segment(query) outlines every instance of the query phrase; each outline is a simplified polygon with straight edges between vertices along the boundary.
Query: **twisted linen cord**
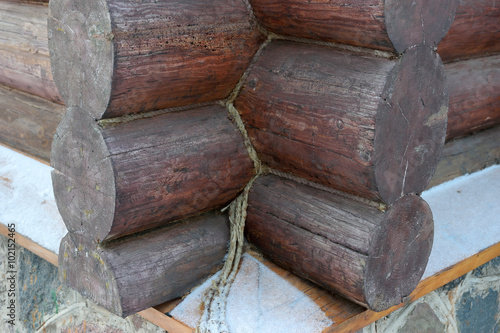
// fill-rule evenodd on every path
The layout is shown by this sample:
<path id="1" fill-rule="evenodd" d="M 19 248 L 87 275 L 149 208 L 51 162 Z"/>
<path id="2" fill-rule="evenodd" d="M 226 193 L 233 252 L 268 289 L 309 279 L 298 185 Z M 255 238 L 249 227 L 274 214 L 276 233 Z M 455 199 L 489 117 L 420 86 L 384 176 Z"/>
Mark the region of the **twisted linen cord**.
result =
<path id="1" fill-rule="evenodd" d="M 254 164 L 256 174 L 246 186 L 243 191 L 229 206 L 230 234 L 230 241 L 228 254 L 220 275 L 213 281 L 212 285 L 207 291 L 203 299 L 203 312 L 198 326 L 195 332 L 202 333 L 230 333 L 226 321 L 226 304 L 228 295 L 232 284 L 236 276 L 241 258 L 244 242 L 244 227 L 247 214 L 248 200 L 248 195 L 253 182 L 264 172 L 264 168 L 255 150 L 252 145 L 243 122 L 238 112 L 234 107 L 230 101 L 226 106 L 234 120 L 243 137 L 248 153 Z"/>

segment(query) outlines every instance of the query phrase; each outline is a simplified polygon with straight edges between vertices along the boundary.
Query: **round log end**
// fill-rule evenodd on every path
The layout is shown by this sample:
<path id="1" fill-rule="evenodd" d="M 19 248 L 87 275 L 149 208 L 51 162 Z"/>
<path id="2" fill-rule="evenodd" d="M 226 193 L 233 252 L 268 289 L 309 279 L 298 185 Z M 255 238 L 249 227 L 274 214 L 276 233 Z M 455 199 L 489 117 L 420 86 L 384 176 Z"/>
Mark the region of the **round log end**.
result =
<path id="1" fill-rule="evenodd" d="M 68 285 L 79 292 L 82 295 L 96 302 L 113 313 L 122 316 L 122 308 L 119 295 L 119 289 L 113 272 L 108 265 L 105 259 L 101 256 L 102 251 L 98 250 L 97 246 L 90 246 L 86 242 L 82 242 L 83 238 L 69 233 L 62 239 L 59 250 L 59 266 L 58 272 L 60 281 Z"/>
<path id="2" fill-rule="evenodd" d="M 106 0 L 89 1 L 54 0 L 49 3 L 48 33 L 51 64 L 54 80 L 66 106 L 85 106 L 96 119 L 100 119 L 107 108 L 110 100 L 114 61 L 114 52 L 111 20 Z"/>
<path id="3" fill-rule="evenodd" d="M 434 173 L 440 158 L 446 135 L 448 104 L 448 97 L 447 84 L 443 65 L 438 54 L 428 47 L 420 46 L 406 51 L 391 72 L 384 88 L 380 102 L 376 120 L 374 144 L 374 158 L 375 176 L 381 199 L 385 202 L 391 204 L 403 195 L 411 193 L 421 193 L 426 187 Z"/>
<path id="4" fill-rule="evenodd" d="M 69 232 L 80 234 L 85 234 L 96 242 L 104 240 L 110 231 L 114 217 L 115 205 L 115 178 L 112 164 L 108 156 L 108 149 L 96 122 L 85 110 L 75 107 L 69 109 L 56 131 L 52 147 L 51 163 L 55 170 L 52 173 L 52 180 L 55 197 L 58 208 Z"/>
<path id="5" fill-rule="evenodd" d="M 385 13 L 385 22 L 388 35 L 396 51 L 402 53 L 411 46 L 420 45 L 427 45 L 435 48 L 441 40 L 447 33 L 454 19 L 459 0 L 449 0 L 431 1 L 427 0 L 405 1 L 392 1 L 386 0 L 384 9 Z"/>
<path id="6" fill-rule="evenodd" d="M 366 268 L 365 291 L 366 302 L 369 308 L 375 311 L 382 311 L 400 303 L 411 294 L 419 282 L 425 270 L 432 247 L 434 227 L 432 213 L 426 202 L 416 195 L 410 194 L 399 199 L 384 216 L 383 220 L 376 231 L 376 235 L 371 239 L 369 258 Z"/>

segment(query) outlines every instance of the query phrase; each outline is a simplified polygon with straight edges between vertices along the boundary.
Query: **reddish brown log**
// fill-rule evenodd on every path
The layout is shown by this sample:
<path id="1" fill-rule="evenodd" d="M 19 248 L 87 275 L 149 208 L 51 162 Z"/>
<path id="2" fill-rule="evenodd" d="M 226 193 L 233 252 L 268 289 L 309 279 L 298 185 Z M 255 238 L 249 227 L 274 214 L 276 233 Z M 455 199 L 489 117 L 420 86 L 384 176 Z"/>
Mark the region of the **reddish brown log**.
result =
<path id="1" fill-rule="evenodd" d="M 78 108 L 70 108 L 57 130 L 52 148 L 53 184 L 57 205 L 69 231 L 83 235 L 97 242 L 133 233 L 211 210 L 227 203 L 236 197 L 253 175 L 253 165 L 244 146 L 241 134 L 229 119 L 226 110 L 218 105 L 176 113 L 172 112 L 151 118 L 145 118 L 103 127 L 97 124 L 87 112 Z"/>
<path id="2" fill-rule="evenodd" d="M 447 35 L 438 46 L 438 51 L 444 61 L 447 62 L 454 60 L 486 56 L 500 53 L 500 3 L 494 0 L 460 0 L 459 5 L 456 12 L 455 19 Z"/>
<path id="3" fill-rule="evenodd" d="M 500 164 L 500 127 L 497 127 L 489 129 L 473 135 L 448 141 L 443 148 L 442 157 L 439 163 L 433 178 L 429 184 L 429 188 L 460 176 L 476 172 L 494 164 Z"/>
<path id="4" fill-rule="evenodd" d="M 61 280 L 82 294 L 115 314 L 124 317 L 145 309 L 184 295 L 210 275 L 219 269 L 226 253 L 229 236 L 228 220 L 224 215 L 205 215 L 175 224 L 152 232 L 114 241 L 105 246 L 90 245 L 84 238 L 68 234 L 61 242 L 59 253 L 59 274 Z"/>
<path id="5" fill-rule="evenodd" d="M 409 46 L 420 45 L 436 46 L 445 35 L 453 20 L 455 10 L 458 4 L 458 0 L 441 0 L 437 1 L 419 0 L 415 1 L 347 0 L 338 1 L 320 0 L 315 1 L 299 0 L 253 0 L 252 4 L 256 16 L 263 25 L 275 33 L 286 35 L 354 45 L 390 51 L 404 52 Z"/>
<path id="6" fill-rule="evenodd" d="M 437 165 L 445 136 L 448 99 L 443 66 L 438 56 L 429 47 L 419 47 L 408 50 L 398 61 L 339 51 L 330 48 L 280 41 L 270 44 L 253 68 L 235 104 L 247 126 L 247 130 L 256 149 L 263 161 L 272 167 L 348 192 L 389 203 L 408 193 L 418 193 L 424 190 Z"/>
<path id="7" fill-rule="evenodd" d="M 500 56 L 489 57 L 474 59 L 452 63 L 445 65 L 445 72 L 448 78 L 450 102 L 449 106 L 448 121 L 447 140 L 457 137 L 463 136 L 500 124 Z"/>
<path id="8" fill-rule="evenodd" d="M 90 112 L 96 119 L 121 116 L 127 114 L 215 100 L 227 97 L 237 83 L 257 49 L 262 36 L 250 21 L 250 14 L 243 0 L 181 0 L 135 1 L 113 0 L 86 1 L 72 0 L 54 0 L 50 2 L 49 33 L 49 44 L 54 77 L 66 105 L 82 107 Z"/>
<path id="9" fill-rule="evenodd" d="M 65 111 L 65 107 L 48 101 L 44 99 L 16 90 L 6 87 L 0 86 L 0 141 L 12 147 L 48 162 L 50 158 L 51 145 L 55 131 L 63 116 Z"/>
<path id="10" fill-rule="evenodd" d="M 386 212 L 382 212 L 372 206 L 275 176 L 268 176 L 257 179 L 250 192 L 246 230 L 246 235 L 262 252 L 272 260 L 299 275 L 375 311 L 381 311 L 400 303 L 411 293 L 418 283 L 425 269 L 432 245 L 433 235 L 433 223 L 432 214 L 427 204 L 419 197 L 413 194 L 402 197 Z"/>
<path id="11" fill-rule="evenodd" d="M 53 79 L 50 64 L 47 34 L 47 28 L 48 6 L 41 5 L 0 1 L 0 83 L 44 98 L 57 103 L 63 103 Z"/>

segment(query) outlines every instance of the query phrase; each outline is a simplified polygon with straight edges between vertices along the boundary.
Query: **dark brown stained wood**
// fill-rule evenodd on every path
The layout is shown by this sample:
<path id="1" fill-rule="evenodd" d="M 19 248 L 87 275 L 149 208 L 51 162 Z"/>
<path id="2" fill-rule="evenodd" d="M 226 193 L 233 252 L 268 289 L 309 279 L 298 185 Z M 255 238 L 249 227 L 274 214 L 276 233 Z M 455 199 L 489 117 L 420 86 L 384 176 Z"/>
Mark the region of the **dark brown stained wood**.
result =
<path id="1" fill-rule="evenodd" d="M 62 119 L 65 111 L 65 107 L 61 105 L 48 101 L 39 97 L 28 94 L 21 91 L 2 86 L 0 86 L 0 141 L 12 147 L 35 157 L 39 158 L 48 162 L 50 159 L 51 146 L 54 134 L 58 125 Z"/>
<path id="2" fill-rule="evenodd" d="M 115 314 L 124 317 L 184 295 L 220 268 L 227 250 L 227 244 L 229 240 L 229 229 L 227 216 L 210 214 L 191 219 L 148 233 L 125 238 L 111 243 L 104 247 L 89 243 L 85 238 L 72 234 L 67 234 L 61 243 L 59 253 L 59 275 L 61 280 L 87 297 Z"/>
<path id="3" fill-rule="evenodd" d="M 402 53 L 410 46 L 424 44 L 430 46 L 436 46 L 445 35 L 453 20 L 458 0 L 419 0 L 413 1 L 371 0 L 319 0 L 315 1 L 301 0 L 251 0 L 256 17 L 268 29 L 279 34 L 359 46 Z"/>
<path id="4" fill-rule="evenodd" d="M 449 106 L 448 121 L 447 140 L 457 137 L 463 136 L 500 124 L 500 55 L 495 56 L 468 60 L 451 63 L 445 65 L 445 70 L 448 80 L 450 101 Z"/>
<path id="5" fill-rule="evenodd" d="M 252 69 L 235 104 L 247 126 L 248 133 L 262 160 L 272 167 L 335 188 L 365 197 L 390 203 L 407 193 L 418 193 L 424 190 L 438 162 L 445 135 L 448 98 L 443 66 L 437 54 L 427 47 L 417 47 L 407 51 L 398 61 L 335 50 L 331 48 L 281 41 L 270 43 Z"/>
<path id="6" fill-rule="evenodd" d="M 57 103 L 63 103 L 53 79 L 50 64 L 47 33 L 48 6 L 44 5 L 0 1 L 0 83 L 44 98 Z"/>
<path id="7" fill-rule="evenodd" d="M 448 141 L 443 148 L 442 156 L 433 178 L 429 184 L 428 188 L 438 185 L 444 182 L 460 176 L 478 171 L 495 164 L 500 164 L 500 127 L 497 127 L 489 129 L 473 135 Z"/>
<path id="8" fill-rule="evenodd" d="M 446 62 L 461 59 L 491 55 L 500 53 L 500 3 L 495 0 L 460 0 L 459 5 L 456 12 L 455 19 L 447 35 L 438 46 L 438 51 L 442 58 Z"/>
<path id="9" fill-rule="evenodd" d="M 83 235 L 97 242 L 133 233 L 208 211 L 228 203 L 237 196 L 254 174 L 253 165 L 244 146 L 242 137 L 235 125 L 229 120 L 227 111 L 218 105 L 165 114 L 104 127 L 99 126 L 86 111 L 78 108 L 69 108 L 66 116 L 57 130 L 53 144 L 51 161 L 55 170 L 52 175 L 54 191 L 58 208 L 69 231 Z"/>
<path id="10" fill-rule="evenodd" d="M 363 203 L 274 176 L 266 176 L 258 179 L 250 190 L 248 212 L 245 230 L 248 240 L 253 243 L 269 258 L 287 269 L 328 289 L 339 293 L 351 300 L 376 311 L 382 311 L 403 301 L 416 287 L 425 269 L 432 245 L 433 237 L 433 223 L 432 214 L 426 202 L 414 194 L 403 196 L 385 213 Z"/>
<path id="11" fill-rule="evenodd" d="M 54 0 L 50 2 L 49 33 L 49 44 L 54 77 L 66 105 L 83 107 L 97 119 L 121 116 L 127 114 L 198 103 L 226 98 L 232 90 L 249 64 L 263 37 L 251 21 L 251 16 L 243 0 L 167 0 L 145 1 L 106 0 L 90 1 L 68 0 Z"/>

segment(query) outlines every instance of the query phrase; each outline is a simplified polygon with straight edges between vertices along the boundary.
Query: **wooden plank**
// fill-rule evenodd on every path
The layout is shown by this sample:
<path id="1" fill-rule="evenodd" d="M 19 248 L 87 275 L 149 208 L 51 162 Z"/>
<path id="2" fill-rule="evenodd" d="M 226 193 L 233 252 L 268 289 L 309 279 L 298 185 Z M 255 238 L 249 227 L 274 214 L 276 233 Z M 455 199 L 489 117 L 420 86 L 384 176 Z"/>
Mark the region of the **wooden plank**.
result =
<path id="1" fill-rule="evenodd" d="M 52 0 L 50 4 L 49 31 L 49 44 L 55 81 L 67 106 L 78 106 L 88 110 L 97 119 L 122 116 L 128 114 L 212 101 L 226 98 L 234 88 L 243 73 L 247 68 L 263 37 L 252 20 L 245 2 L 241 0 L 176 0 L 140 1 L 102 0 L 89 2 L 77 0 Z"/>
<path id="2" fill-rule="evenodd" d="M 421 1 L 403 2 L 404 1 L 354 0 L 335 1 L 321 0 L 312 1 L 304 0 L 253 0 L 252 5 L 256 16 L 265 27 L 278 34 L 307 38 L 397 52 L 401 53 L 407 48 L 414 45 L 424 45 L 435 46 L 444 36 L 452 23 L 458 0 Z"/>
<path id="3" fill-rule="evenodd" d="M 0 141 L 14 148 L 30 155 L 48 162 L 50 158 L 52 141 L 58 125 L 62 119 L 65 112 L 65 107 L 36 96 L 3 86 L 0 86 Z"/>
<path id="4" fill-rule="evenodd" d="M 426 202 L 414 194 L 404 196 L 394 203 L 385 213 L 370 205 L 278 177 L 274 176 L 261 177 L 255 181 L 249 195 L 245 233 L 248 240 L 259 248 L 268 258 L 295 273 L 370 309 L 381 311 L 399 303 L 412 292 L 418 283 L 425 269 L 432 246 L 433 234 L 433 225 L 432 214 Z"/>
<path id="5" fill-rule="evenodd" d="M 275 169 L 296 175 L 333 188 L 390 204 L 404 194 L 422 192 L 431 178 L 439 159 L 445 136 L 448 99 L 444 68 L 438 56 L 429 47 L 416 47 L 408 51 L 399 59 L 386 59 L 360 53 L 354 53 L 321 46 L 283 41 L 273 41 L 266 48 L 251 70 L 234 105 L 241 115 L 253 144 L 263 162 Z"/>
<path id="6" fill-rule="evenodd" d="M 438 46 L 438 51 L 444 61 L 447 62 L 471 58 L 488 56 L 500 53 L 500 14 L 500 3 L 494 0 L 460 0 L 459 5 L 456 11 L 455 18 L 447 34 Z"/>
<path id="7" fill-rule="evenodd" d="M 4 1 L 0 1 L 0 83 L 44 98 L 53 102 L 62 104 L 62 100 L 52 77 L 48 45 L 47 28 L 48 6 L 39 4 Z"/>
<path id="8" fill-rule="evenodd" d="M 500 127 L 496 127 L 473 135 L 452 140 L 446 143 L 443 149 L 442 156 L 432 180 L 429 184 L 428 188 L 435 186 L 444 182 L 460 176 L 478 171 L 495 164 L 500 164 Z"/>
<path id="9" fill-rule="evenodd" d="M 96 243 L 130 234 L 192 216 L 226 205 L 240 193 L 254 174 L 253 164 L 244 145 L 240 132 L 228 117 L 226 108 L 216 105 L 179 112 L 171 112 L 147 118 L 101 126 L 84 110 L 79 108 L 69 108 L 66 116 L 58 128 L 52 148 L 52 164 L 55 169 L 52 176 L 56 202 L 69 232 L 85 235 Z"/>
<path id="10" fill-rule="evenodd" d="M 448 119 L 447 140 L 454 138 L 468 135 L 500 124 L 500 55 L 495 56 L 472 59 L 450 63 L 445 65 L 445 72 L 447 76 L 449 88 L 449 108 Z"/>

